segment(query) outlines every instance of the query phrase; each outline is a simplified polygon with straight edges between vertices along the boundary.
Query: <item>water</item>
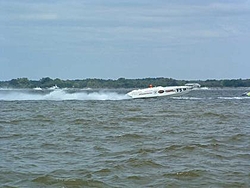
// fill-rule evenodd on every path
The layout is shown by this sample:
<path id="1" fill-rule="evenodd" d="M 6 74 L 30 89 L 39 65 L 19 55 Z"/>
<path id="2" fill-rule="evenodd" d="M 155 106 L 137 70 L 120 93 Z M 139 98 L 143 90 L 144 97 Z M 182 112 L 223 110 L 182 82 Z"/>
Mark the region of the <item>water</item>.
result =
<path id="1" fill-rule="evenodd" d="M 104 187 L 116 188 L 123 187 L 250 187 L 250 98 L 240 96 L 246 89 L 225 89 L 195 90 L 181 97 L 143 99 L 131 100 L 125 94 L 127 90 L 14 90 L 0 89 L 0 187 L 49 187 L 53 188 Z"/>

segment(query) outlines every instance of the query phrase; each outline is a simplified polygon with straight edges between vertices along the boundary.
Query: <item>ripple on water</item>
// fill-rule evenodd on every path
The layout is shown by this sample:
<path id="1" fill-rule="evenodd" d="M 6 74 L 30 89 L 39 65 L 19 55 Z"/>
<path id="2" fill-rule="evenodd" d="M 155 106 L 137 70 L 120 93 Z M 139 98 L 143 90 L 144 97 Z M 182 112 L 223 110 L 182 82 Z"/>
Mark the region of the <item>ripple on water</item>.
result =
<path id="1" fill-rule="evenodd" d="M 200 177 L 207 172 L 203 170 L 188 170 L 186 171 L 181 171 L 172 173 L 174 172 L 172 172 L 164 174 L 164 177 L 166 177 L 178 179 L 191 179 Z"/>
<path id="2" fill-rule="evenodd" d="M 86 180 L 78 178 L 74 179 L 70 178 L 60 178 L 54 177 L 51 175 L 47 175 L 43 176 L 40 176 L 32 180 L 32 181 L 36 183 L 37 186 L 43 186 L 68 187 L 80 188 L 83 187 L 95 187 L 99 188 L 104 187 L 110 187 L 110 186 L 99 180 L 87 179 Z"/>
<path id="3" fill-rule="evenodd" d="M 129 134 L 124 134 L 116 136 L 117 139 L 127 140 L 134 139 L 132 140 L 140 139 L 144 137 L 144 135 L 136 134 L 137 133 L 131 134 L 133 133 Z"/>
<path id="4" fill-rule="evenodd" d="M 148 159 L 141 159 L 135 158 L 131 158 L 126 161 L 126 165 L 133 166 L 131 167 L 147 168 L 157 168 L 162 167 L 162 165 L 157 163 L 152 160 Z"/>
<path id="5" fill-rule="evenodd" d="M 0 186 L 5 187 L 47 187 L 51 188 L 64 187 L 116 187 L 207 187 L 249 187 L 250 183 L 250 154 L 249 135 L 250 137 L 249 114 L 250 100 L 218 99 L 221 90 L 214 95 L 214 91 L 207 92 L 195 91 L 183 100 L 167 98 L 140 100 L 112 101 L 35 101 L 26 101 L 0 102 Z M 200 97 L 202 100 L 189 100 L 194 97 Z M 223 95 L 227 96 L 231 93 L 227 90 Z"/>

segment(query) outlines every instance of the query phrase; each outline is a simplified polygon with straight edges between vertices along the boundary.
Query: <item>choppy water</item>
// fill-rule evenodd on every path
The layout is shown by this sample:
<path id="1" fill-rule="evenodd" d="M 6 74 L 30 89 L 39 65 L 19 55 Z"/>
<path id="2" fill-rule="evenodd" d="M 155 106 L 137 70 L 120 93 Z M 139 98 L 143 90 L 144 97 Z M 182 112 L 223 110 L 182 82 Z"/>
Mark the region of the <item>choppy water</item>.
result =
<path id="1" fill-rule="evenodd" d="M 10 90 L 0 89 L 0 187 L 70 187 L 74 188 L 83 187 L 173 187 L 250 187 L 250 98 L 240 96 L 245 89 L 228 89 L 196 90 L 182 97 L 168 98 L 158 98 L 133 100 L 126 97 L 125 90 L 86 91 L 82 90 L 56 90 L 52 91 L 20 90 Z"/>

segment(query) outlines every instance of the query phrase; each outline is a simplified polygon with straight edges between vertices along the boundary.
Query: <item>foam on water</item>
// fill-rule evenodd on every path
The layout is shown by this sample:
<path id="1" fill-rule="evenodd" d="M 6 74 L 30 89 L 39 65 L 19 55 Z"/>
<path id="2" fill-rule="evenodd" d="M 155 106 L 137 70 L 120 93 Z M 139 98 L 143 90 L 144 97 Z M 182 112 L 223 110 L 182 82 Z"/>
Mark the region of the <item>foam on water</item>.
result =
<path id="1" fill-rule="evenodd" d="M 247 97 L 243 96 L 241 97 L 218 97 L 219 99 L 230 100 L 239 100 L 246 99 L 250 99 L 250 97 Z"/>
<path id="2" fill-rule="evenodd" d="M 171 97 L 174 99 L 189 100 L 201 100 L 206 98 L 194 97 L 188 97 L 180 96 L 178 97 Z"/>
<path id="3" fill-rule="evenodd" d="M 58 89 L 50 91 L 44 92 L 25 90 L 5 90 L 4 92 L 0 92 L 0 100 L 10 101 L 23 100 L 59 100 L 57 101 L 66 100 L 122 100 L 129 99 L 129 97 L 125 94 L 120 94 L 116 92 L 104 91 L 97 91 L 89 92 L 83 91 L 67 92 L 67 90 L 59 89 Z"/>
<path id="4" fill-rule="evenodd" d="M 216 98 L 209 97 L 205 98 L 207 97 L 199 98 L 201 97 L 185 97 L 182 96 L 178 97 L 172 97 L 173 99 L 186 100 L 203 100 L 208 99 L 212 100 L 214 99 L 229 100 L 239 100 L 250 99 L 250 97 L 240 96 L 242 97 L 214 97 Z"/>

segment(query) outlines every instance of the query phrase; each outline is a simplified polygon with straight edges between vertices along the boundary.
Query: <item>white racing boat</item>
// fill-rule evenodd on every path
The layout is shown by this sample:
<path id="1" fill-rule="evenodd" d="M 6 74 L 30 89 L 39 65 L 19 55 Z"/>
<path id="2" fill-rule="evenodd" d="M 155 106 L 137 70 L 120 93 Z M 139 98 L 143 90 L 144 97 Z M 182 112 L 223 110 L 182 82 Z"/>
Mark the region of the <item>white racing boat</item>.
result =
<path id="1" fill-rule="evenodd" d="M 164 87 L 160 86 L 154 87 L 150 86 L 149 88 L 132 90 L 131 92 L 127 93 L 128 96 L 134 99 L 141 98 L 148 98 L 164 96 L 177 96 L 185 94 L 191 91 L 194 87 L 190 86 L 170 86 Z"/>

